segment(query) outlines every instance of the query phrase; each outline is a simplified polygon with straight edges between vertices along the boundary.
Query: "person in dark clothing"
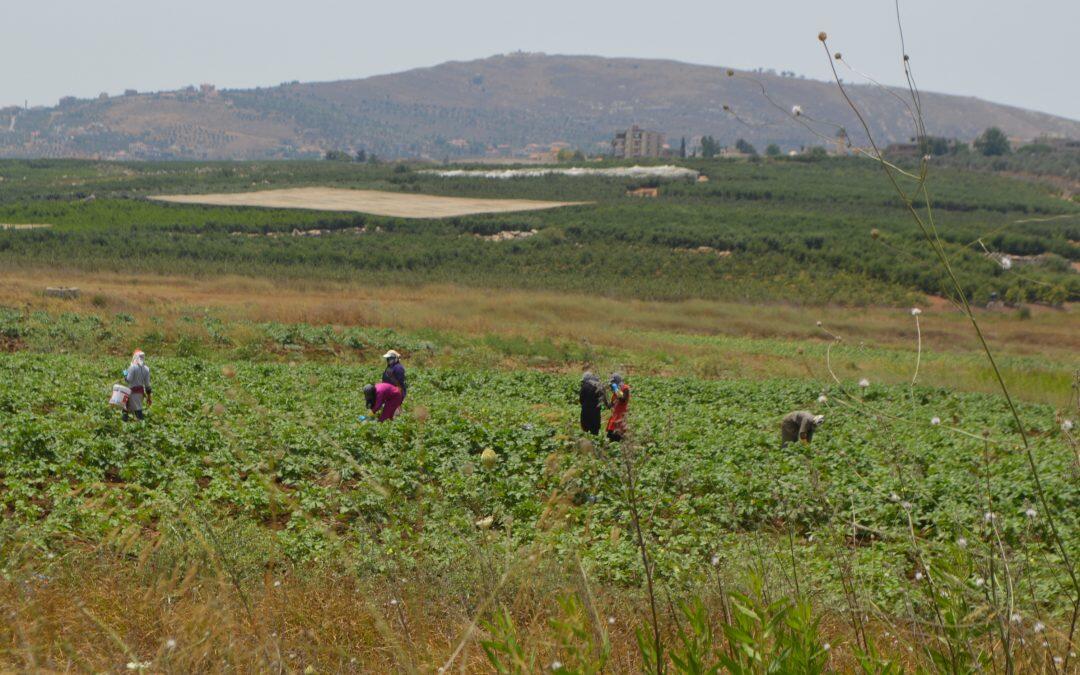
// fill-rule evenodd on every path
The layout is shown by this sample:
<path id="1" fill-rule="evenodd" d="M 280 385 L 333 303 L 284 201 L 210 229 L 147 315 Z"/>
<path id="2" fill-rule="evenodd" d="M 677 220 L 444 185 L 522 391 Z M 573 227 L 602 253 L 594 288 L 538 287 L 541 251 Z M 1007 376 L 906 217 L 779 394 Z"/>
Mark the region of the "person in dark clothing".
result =
<path id="1" fill-rule="evenodd" d="M 401 390 L 403 402 L 407 394 L 406 372 L 404 367 L 400 362 L 400 354 L 393 350 L 389 350 L 383 357 L 386 361 L 387 365 L 382 377 L 382 382 L 390 384 Z"/>
<path id="2" fill-rule="evenodd" d="M 583 431 L 595 435 L 599 434 L 601 426 L 601 411 L 607 404 L 607 397 L 599 378 L 591 372 L 585 372 L 582 378 L 579 391 L 579 400 L 581 405 L 580 424 Z"/>
<path id="3" fill-rule="evenodd" d="M 782 447 L 798 441 L 809 445 L 816 428 L 825 420 L 823 415 L 814 415 L 806 411 L 796 411 L 784 416 L 781 425 Z"/>

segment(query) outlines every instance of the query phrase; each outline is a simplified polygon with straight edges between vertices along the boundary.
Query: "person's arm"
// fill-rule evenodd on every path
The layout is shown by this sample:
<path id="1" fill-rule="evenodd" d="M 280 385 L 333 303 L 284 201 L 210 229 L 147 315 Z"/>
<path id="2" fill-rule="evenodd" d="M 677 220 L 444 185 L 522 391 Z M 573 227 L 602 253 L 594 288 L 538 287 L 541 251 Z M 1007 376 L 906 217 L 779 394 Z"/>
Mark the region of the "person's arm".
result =
<path id="1" fill-rule="evenodd" d="M 152 393 L 150 383 L 150 372 L 148 367 L 146 373 L 146 382 L 145 386 L 146 402 L 147 407 L 152 406 Z"/>

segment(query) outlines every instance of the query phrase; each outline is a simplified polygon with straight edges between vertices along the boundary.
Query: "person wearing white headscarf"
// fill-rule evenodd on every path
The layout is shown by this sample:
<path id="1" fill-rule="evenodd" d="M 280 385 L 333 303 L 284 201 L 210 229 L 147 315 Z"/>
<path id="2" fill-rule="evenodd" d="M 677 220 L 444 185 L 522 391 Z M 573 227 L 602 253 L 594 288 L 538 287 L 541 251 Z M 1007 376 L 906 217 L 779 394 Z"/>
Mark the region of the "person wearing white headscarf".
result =
<path id="1" fill-rule="evenodd" d="M 134 414 L 138 420 L 144 419 L 143 405 L 144 397 L 147 406 L 151 405 L 150 369 L 145 363 L 145 353 L 141 350 L 135 350 L 132 356 L 132 360 L 128 368 L 124 372 L 124 378 L 131 391 L 126 408 L 123 413 L 123 420 L 129 419 L 129 414 Z"/>

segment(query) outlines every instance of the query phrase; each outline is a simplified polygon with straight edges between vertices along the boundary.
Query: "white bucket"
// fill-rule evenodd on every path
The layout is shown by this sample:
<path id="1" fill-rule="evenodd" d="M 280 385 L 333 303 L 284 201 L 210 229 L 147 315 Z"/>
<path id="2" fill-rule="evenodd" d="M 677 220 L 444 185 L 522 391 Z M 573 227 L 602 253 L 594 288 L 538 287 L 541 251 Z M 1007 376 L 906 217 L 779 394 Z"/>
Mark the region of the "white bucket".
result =
<path id="1" fill-rule="evenodd" d="M 111 397 L 108 405 L 122 408 L 126 408 L 131 393 L 131 389 L 125 386 L 118 384 L 114 384 Z"/>

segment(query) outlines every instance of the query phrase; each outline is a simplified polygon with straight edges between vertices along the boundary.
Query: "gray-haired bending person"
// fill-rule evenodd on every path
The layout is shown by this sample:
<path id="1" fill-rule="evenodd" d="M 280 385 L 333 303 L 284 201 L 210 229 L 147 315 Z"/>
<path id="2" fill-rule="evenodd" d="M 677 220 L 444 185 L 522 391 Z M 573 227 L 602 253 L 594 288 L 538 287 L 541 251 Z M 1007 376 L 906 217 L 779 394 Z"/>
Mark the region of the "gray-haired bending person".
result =
<path id="1" fill-rule="evenodd" d="M 823 415 L 815 415 L 806 411 L 796 411 L 790 413 L 783 418 L 781 425 L 782 446 L 799 441 L 809 444 L 816 429 L 825 420 Z"/>

